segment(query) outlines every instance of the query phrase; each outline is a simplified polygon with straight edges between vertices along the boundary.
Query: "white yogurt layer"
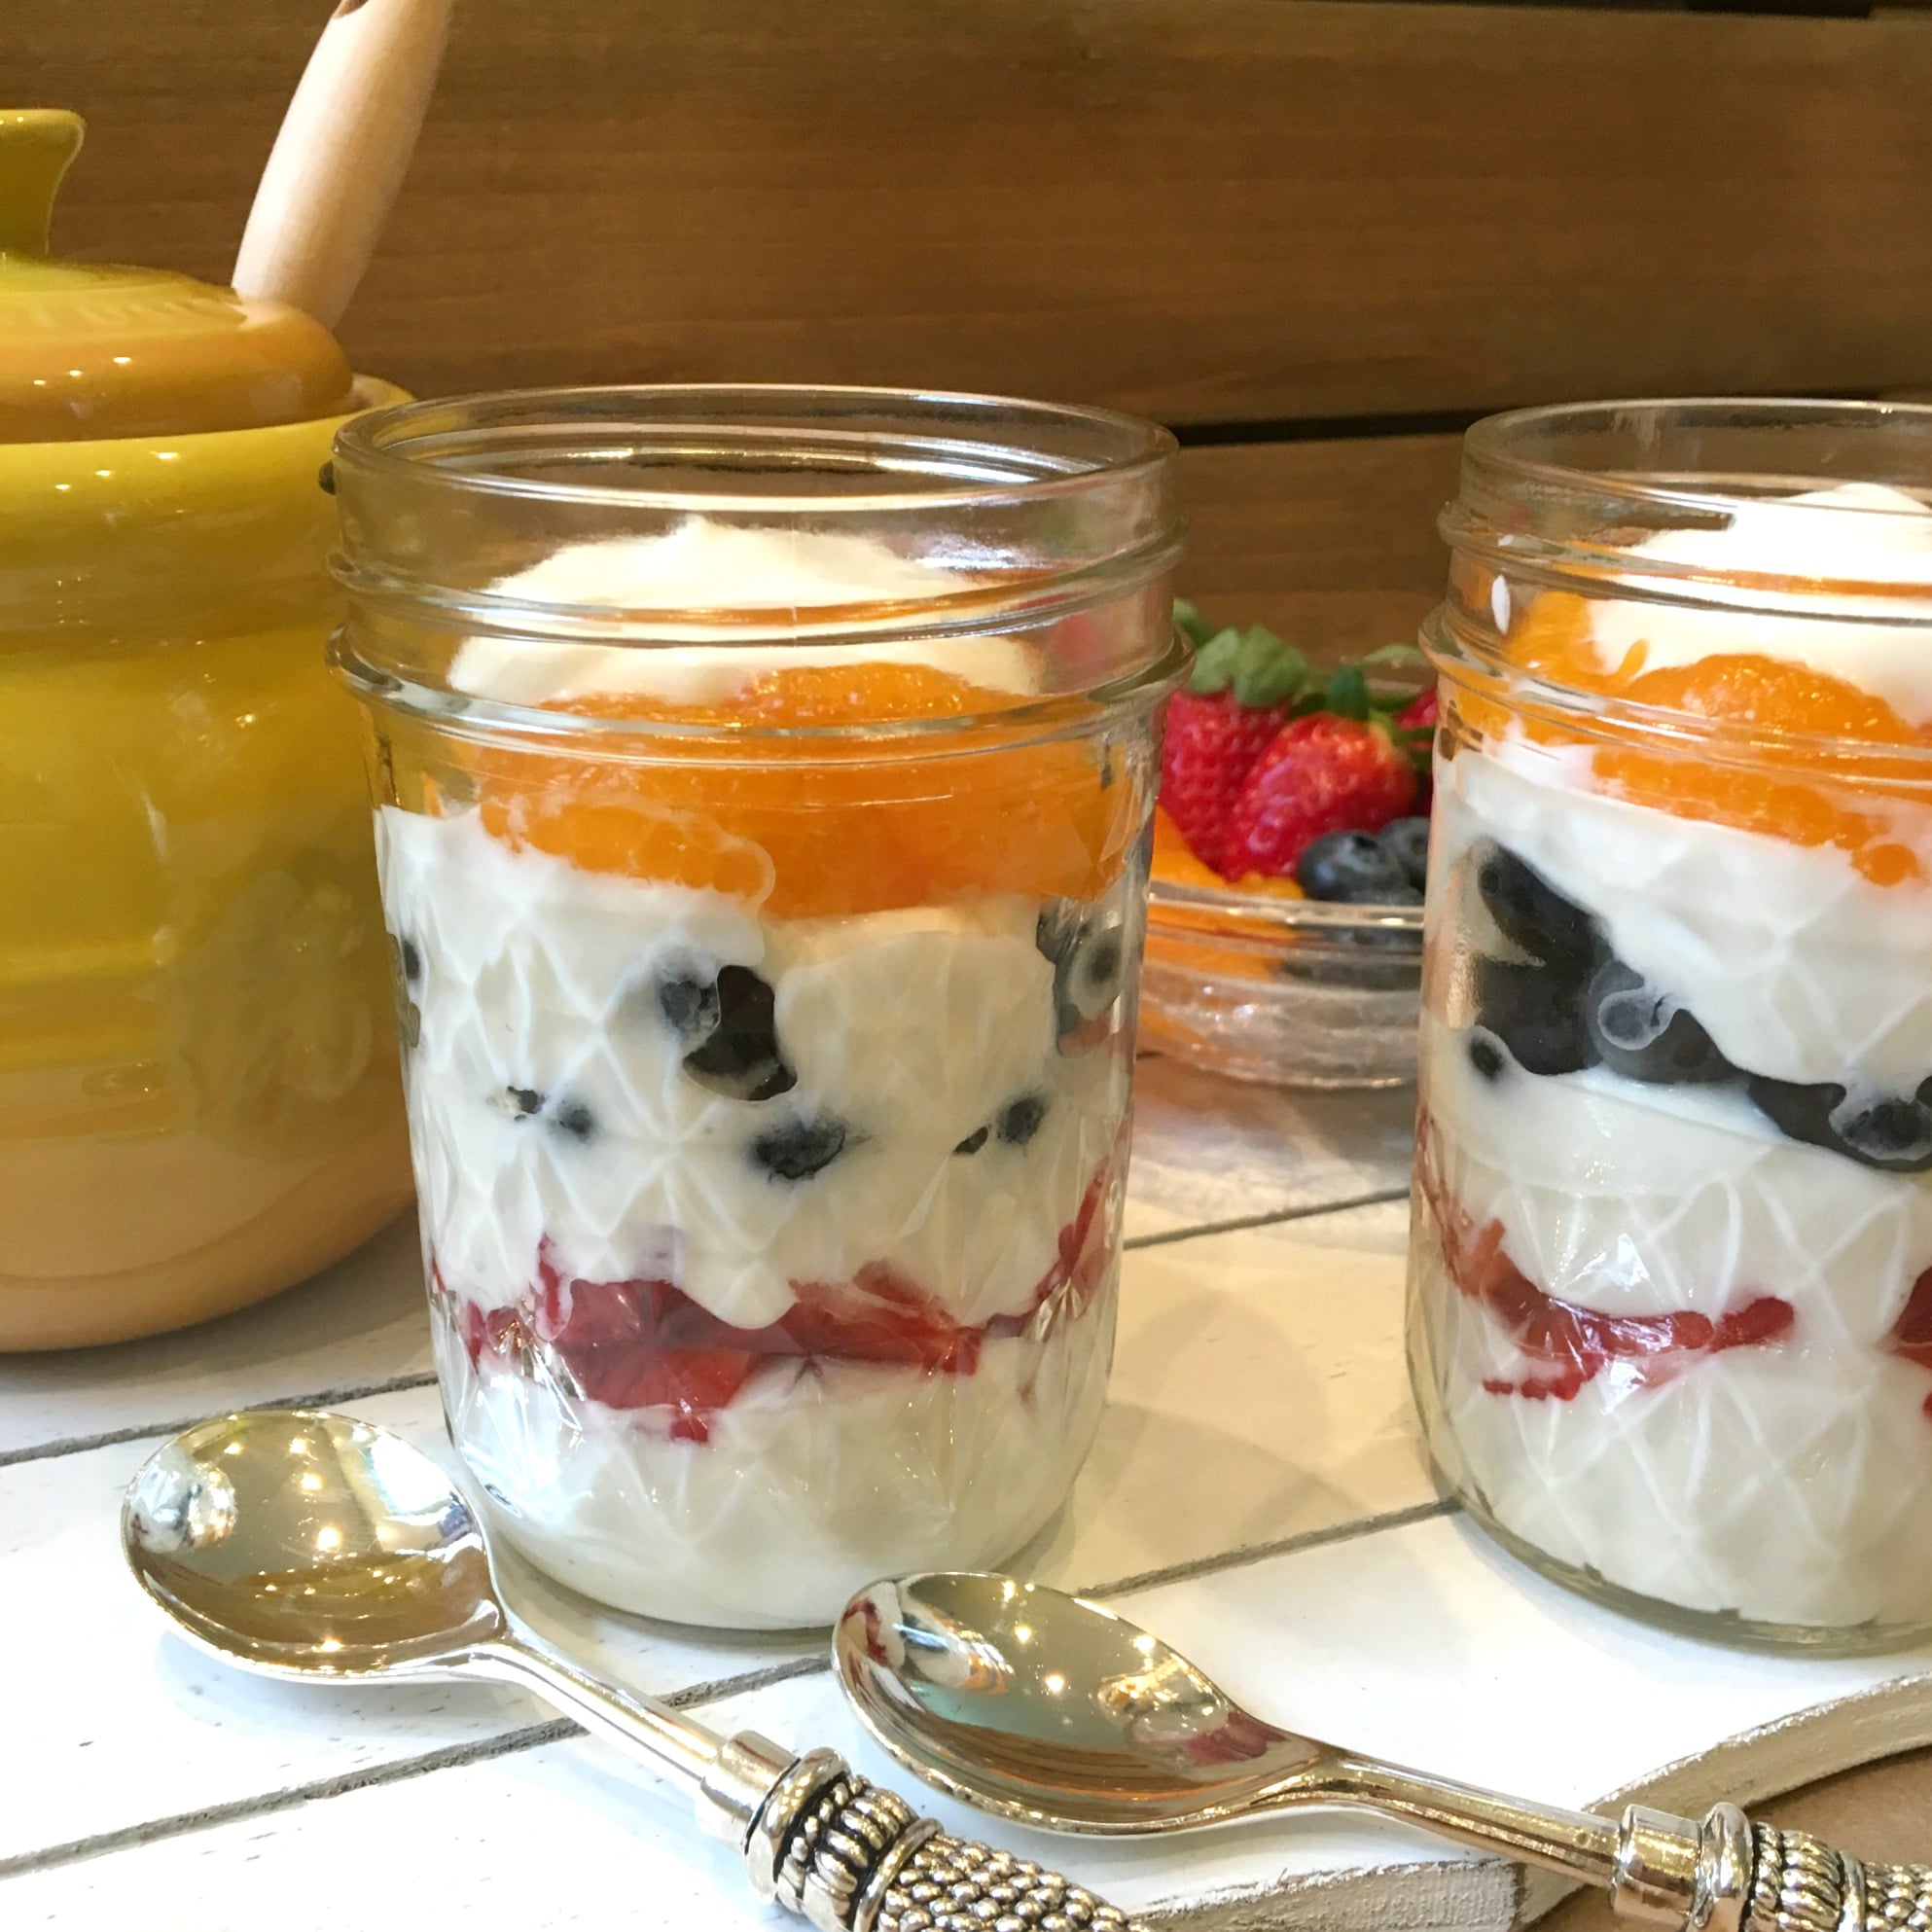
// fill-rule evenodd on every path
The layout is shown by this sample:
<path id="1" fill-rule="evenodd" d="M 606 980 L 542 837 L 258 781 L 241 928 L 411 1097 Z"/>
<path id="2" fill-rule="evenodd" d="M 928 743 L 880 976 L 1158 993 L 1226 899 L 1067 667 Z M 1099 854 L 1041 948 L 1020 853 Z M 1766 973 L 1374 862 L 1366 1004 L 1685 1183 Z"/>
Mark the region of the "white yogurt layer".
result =
<path id="1" fill-rule="evenodd" d="M 1780 1297 L 1795 1310 L 1794 1342 L 1820 1366 L 1876 1351 L 1892 1331 L 1919 1274 L 1932 1267 L 1932 1189 L 1922 1177 L 1882 1172 L 1781 1136 L 1739 1093 L 1640 1085 L 1598 1069 L 1557 1077 L 1529 1075 L 1512 1065 L 1487 1081 L 1468 1062 L 1466 1033 L 1426 1021 L 1425 1080 L 1444 1187 L 1476 1224 L 1501 1223 L 1508 1256 L 1538 1288 L 1557 1299 L 1616 1317 L 1695 1311 L 1715 1319 L 1761 1296 Z M 1926 1422 L 1921 1453 L 1932 1471 L 1932 1422 Z M 1707 1370 L 1723 1374 L 1740 1356 L 1728 1353 Z M 1919 1373 L 1918 1397 L 1932 1394 L 1932 1377 Z"/>
<path id="2" fill-rule="evenodd" d="M 1669 1604 L 1767 1623 L 1829 1628 L 1932 1619 L 1932 1425 L 1923 1411 L 1932 1376 L 1880 1346 L 1932 1256 L 1932 1191 L 1916 1178 L 1870 1171 L 1755 1126 L 1741 1103 L 1592 1074 L 1540 1079 L 1510 1068 L 1492 1085 L 1468 1065 L 1465 1035 L 1425 1020 L 1426 1076 L 1443 1194 L 1477 1227 L 1499 1221 L 1508 1258 L 1548 1296 L 1619 1317 L 1692 1309 L 1716 1318 L 1765 1295 L 1790 1303 L 1796 1319 L 1773 1342 L 1674 1356 L 1669 1369 L 1613 1359 L 1567 1400 L 1485 1387 L 1551 1376 L 1551 1364 L 1525 1355 L 1506 1326 L 1449 1278 L 1434 1220 L 1417 1205 L 1414 1269 L 1427 1358 L 1420 1367 L 1444 1424 L 1431 1432 L 1437 1455 L 1505 1530 L 1566 1565 Z"/>
<path id="3" fill-rule="evenodd" d="M 544 1240 L 562 1273 L 591 1280 L 668 1279 L 724 1322 L 763 1328 L 792 1306 L 794 1282 L 842 1283 L 878 1263 L 936 1298 L 964 1325 L 1028 1309 L 1094 1174 L 1113 1154 L 1127 1074 L 1116 1052 L 1062 1053 L 1056 1034 L 1053 965 L 1036 945 L 1037 904 L 1012 899 L 831 920 L 765 920 L 722 895 L 590 874 L 555 856 L 505 847 L 473 815 L 440 818 L 384 808 L 377 840 L 388 921 L 420 961 L 409 1094 L 424 1227 L 448 1288 L 489 1309 L 526 1296 Z M 711 1091 L 691 1077 L 658 993 L 666 976 L 714 977 L 721 964 L 752 968 L 774 988 L 775 1035 L 797 1085 L 762 1102 Z M 843 1147 L 809 1178 L 780 1179 L 753 1157 L 760 1137 L 795 1127 L 838 1127 Z M 1022 1140 L 1003 1136 L 999 1125 L 1020 1101 L 1030 1127 Z"/>
<path id="4" fill-rule="evenodd" d="M 1932 625 L 1899 623 L 1896 599 L 1816 590 L 1806 593 L 1686 582 L 1683 590 L 1706 602 L 1700 608 L 1629 599 L 1591 602 L 1592 643 L 1601 668 L 1613 672 L 1640 648 L 1645 668 L 1690 664 L 1714 655 L 1749 653 L 1806 665 L 1838 676 L 1891 703 L 1911 724 L 1932 724 Z M 1703 572 L 1777 577 L 1800 576 L 1820 585 L 1854 583 L 1919 587 L 1932 601 L 1932 507 L 1897 489 L 1872 483 L 1850 483 L 1786 498 L 1741 502 L 1726 528 L 1663 531 L 1630 548 L 1634 555 Z M 1799 602 L 1813 610 L 1828 595 L 1837 617 L 1796 615 Z"/>
<path id="5" fill-rule="evenodd" d="M 1464 749 L 1438 767 L 1433 832 L 1445 869 L 1484 839 L 1505 845 L 1603 923 L 1617 956 L 1687 1005 L 1732 1063 L 1769 1077 L 1801 1082 L 1840 1081 L 1881 1093 L 1911 1094 L 1932 1071 L 1932 884 L 1875 885 L 1833 847 L 1802 847 L 1769 835 L 1681 818 L 1591 790 L 1588 749 L 1551 749 L 1514 740 Z M 1932 812 L 1900 806 L 1900 827 L 1932 869 Z"/>
<path id="6" fill-rule="evenodd" d="M 833 532 L 732 526 L 695 516 L 662 537 L 611 539 L 563 547 L 535 565 L 494 583 L 492 593 L 531 603 L 709 616 L 722 627 L 733 619 L 769 621 L 789 611 L 807 619 L 842 607 L 917 604 L 970 588 L 971 578 L 939 565 L 903 556 L 875 539 Z M 925 664 L 949 671 L 982 689 L 1023 695 L 1039 690 L 1038 666 L 1023 642 L 996 634 L 914 642 L 886 635 L 854 644 L 617 645 L 479 635 L 464 642 L 449 677 L 456 690 L 507 703 L 545 704 L 596 696 L 643 695 L 672 703 L 727 703 L 760 672 L 811 665 L 853 665 L 864 662 Z"/>
<path id="7" fill-rule="evenodd" d="M 1932 1377 L 1900 1358 L 1872 1352 L 1817 1352 L 1791 1342 L 1692 1357 L 1671 1378 L 1644 1387 L 1605 1370 L 1568 1401 L 1490 1393 L 1484 1379 L 1516 1374 L 1521 1357 L 1490 1317 L 1448 1281 L 1432 1223 L 1417 1211 L 1414 1267 L 1430 1359 L 1420 1364 L 1442 1412 L 1431 1441 L 1446 1471 L 1503 1529 L 1557 1562 L 1666 1604 L 1767 1624 L 1848 1630 L 1872 1622 L 1909 1626 L 1932 1619 L 1932 1539 L 1924 1531 L 1932 1500 L 1932 1455 L 1923 1405 Z"/>
<path id="8" fill-rule="evenodd" d="M 674 1441 L 645 1413 L 618 1413 L 560 1395 L 485 1355 L 474 1373 L 460 1340 L 437 1322 L 439 1360 L 453 1440 L 493 1502 L 492 1523 L 542 1569 L 596 1599 L 638 1614 L 701 1625 L 778 1628 L 829 1624 L 854 1590 L 877 1576 L 939 1567 L 995 1568 L 1044 1526 L 1066 1493 L 1097 1429 L 1112 1343 L 1114 1296 L 1111 1274 L 1085 1315 L 1056 1323 L 1045 1339 L 988 1338 L 970 1377 L 861 1363 L 772 1364 L 711 1418 L 707 1443 Z"/>

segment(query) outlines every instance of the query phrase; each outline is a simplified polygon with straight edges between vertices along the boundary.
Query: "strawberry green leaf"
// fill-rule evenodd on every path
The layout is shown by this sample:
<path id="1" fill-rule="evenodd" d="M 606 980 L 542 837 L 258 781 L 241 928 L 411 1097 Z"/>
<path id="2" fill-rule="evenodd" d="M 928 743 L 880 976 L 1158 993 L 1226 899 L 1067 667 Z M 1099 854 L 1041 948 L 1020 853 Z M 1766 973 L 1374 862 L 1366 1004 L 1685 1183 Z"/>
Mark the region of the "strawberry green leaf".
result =
<path id="1" fill-rule="evenodd" d="M 1298 696 L 1307 682 L 1308 672 L 1304 655 L 1259 625 L 1246 632 L 1235 658 L 1233 685 L 1238 702 L 1247 707 L 1263 707 L 1286 703 Z"/>
<path id="2" fill-rule="evenodd" d="M 1414 766 L 1420 775 L 1426 778 L 1432 769 L 1435 727 L 1395 728 L 1390 734 L 1399 747 Z"/>
<path id="3" fill-rule="evenodd" d="M 1237 658 L 1242 646 L 1242 634 L 1231 626 L 1213 634 L 1198 645 L 1196 661 L 1188 682 L 1188 690 L 1196 695 L 1210 696 L 1225 690 L 1234 682 Z"/>
<path id="4" fill-rule="evenodd" d="M 1366 676 L 1359 665 L 1349 664 L 1339 668 L 1330 677 L 1323 692 L 1323 708 L 1340 716 L 1360 721 L 1370 718 L 1372 708 Z"/>
<path id="5" fill-rule="evenodd" d="M 1215 627 L 1207 622 L 1190 601 L 1176 598 L 1173 605 L 1173 620 L 1175 625 L 1197 650 L 1205 645 L 1215 633 Z"/>

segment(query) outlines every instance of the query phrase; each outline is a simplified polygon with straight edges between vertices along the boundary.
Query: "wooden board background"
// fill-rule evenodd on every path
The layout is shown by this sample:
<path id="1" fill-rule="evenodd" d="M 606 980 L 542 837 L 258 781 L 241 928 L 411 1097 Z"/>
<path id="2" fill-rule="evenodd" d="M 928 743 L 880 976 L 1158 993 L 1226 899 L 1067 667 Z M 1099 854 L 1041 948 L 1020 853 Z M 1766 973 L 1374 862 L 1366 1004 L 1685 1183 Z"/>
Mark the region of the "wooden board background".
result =
<path id="1" fill-rule="evenodd" d="M 1932 381 L 1932 12 L 1887 11 L 1865 18 L 1279 0 L 461 0 L 446 78 L 385 248 L 343 329 L 357 361 L 425 392 L 526 382 L 682 377 L 873 380 L 1014 390 L 1122 405 L 1183 428 L 1196 540 L 1186 581 L 1218 615 L 1267 617 L 1319 649 L 1374 644 L 1412 628 L 1443 575 L 1432 516 L 1453 486 L 1455 430 L 1486 409 L 1564 397 L 1646 392 L 1878 393 Z M 56 231 L 68 251 L 225 274 L 255 175 L 329 0 L 9 0 L 0 13 L 0 70 L 17 98 L 77 105 L 93 125 Z"/>

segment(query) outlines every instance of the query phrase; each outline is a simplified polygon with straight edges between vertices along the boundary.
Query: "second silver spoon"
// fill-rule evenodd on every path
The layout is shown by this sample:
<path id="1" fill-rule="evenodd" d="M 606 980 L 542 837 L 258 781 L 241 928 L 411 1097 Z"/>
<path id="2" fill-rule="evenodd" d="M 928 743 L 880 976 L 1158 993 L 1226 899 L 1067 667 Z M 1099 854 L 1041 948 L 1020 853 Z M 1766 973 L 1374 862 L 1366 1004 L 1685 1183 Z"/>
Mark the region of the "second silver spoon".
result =
<path id="1" fill-rule="evenodd" d="M 1348 1806 L 1419 1825 L 1443 1837 L 1606 1888 L 1619 1915 L 1705 1932 L 1921 1932 L 1932 1920 L 1932 1868 L 1862 1864 L 1810 1837 L 1750 1822 L 1735 1805 L 1717 1805 L 1701 1822 L 1632 1805 L 1617 1820 L 1513 1798 L 1376 1760 L 1273 1726 L 1245 1711 L 1171 1646 L 1091 1602 L 1011 1577 L 942 1572 L 875 1585 L 849 1603 L 834 1635 L 839 1678 L 865 1724 L 898 1761 L 955 1796 L 1011 1819 L 1048 1830 L 1123 1835 L 1180 1830 L 1307 1806 Z"/>

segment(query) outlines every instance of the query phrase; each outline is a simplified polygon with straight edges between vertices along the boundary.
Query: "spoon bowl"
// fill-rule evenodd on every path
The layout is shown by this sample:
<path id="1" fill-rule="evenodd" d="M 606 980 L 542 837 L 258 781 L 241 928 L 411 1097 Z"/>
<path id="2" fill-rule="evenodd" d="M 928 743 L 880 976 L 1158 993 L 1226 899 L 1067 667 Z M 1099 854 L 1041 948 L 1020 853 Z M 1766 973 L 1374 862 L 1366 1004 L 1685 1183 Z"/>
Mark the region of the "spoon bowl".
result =
<path id="1" fill-rule="evenodd" d="M 465 1500 L 437 1466 L 397 1436 L 341 1415 L 300 1411 L 258 1411 L 209 1421 L 175 1438 L 148 1461 L 131 1485 L 122 1511 L 124 1549 L 138 1583 L 200 1647 L 254 1669 L 289 1676 L 429 1675 L 502 1635 L 505 1626 L 481 1530 Z"/>
<path id="2" fill-rule="evenodd" d="M 835 1631 L 835 1663 L 841 1684 L 870 1733 L 901 1763 L 958 1797 L 1017 1821 L 1061 1830 L 1130 1836 L 1214 1823 L 1252 1809 L 1263 1796 L 1294 1790 L 1309 1801 L 1340 1785 L 1341 1756 L 1324 1743 L 1271 1727 L 1243 1710 L 1176 1650 L 1097 1605 L 1045 1587 L 992 1575 L 937 1572 L 873 1585 L 849 1603 Z"/>

